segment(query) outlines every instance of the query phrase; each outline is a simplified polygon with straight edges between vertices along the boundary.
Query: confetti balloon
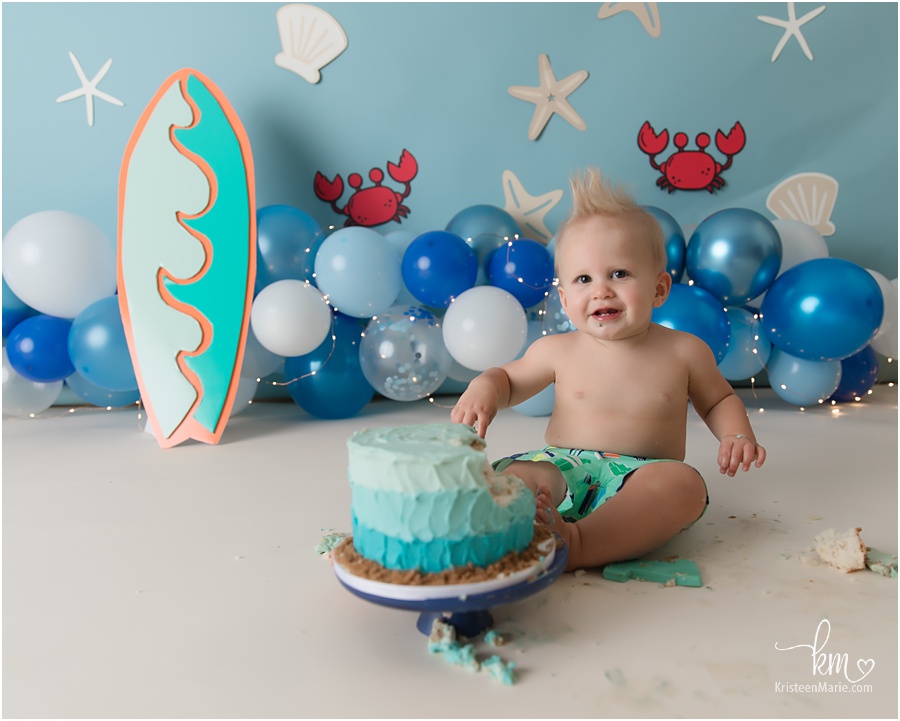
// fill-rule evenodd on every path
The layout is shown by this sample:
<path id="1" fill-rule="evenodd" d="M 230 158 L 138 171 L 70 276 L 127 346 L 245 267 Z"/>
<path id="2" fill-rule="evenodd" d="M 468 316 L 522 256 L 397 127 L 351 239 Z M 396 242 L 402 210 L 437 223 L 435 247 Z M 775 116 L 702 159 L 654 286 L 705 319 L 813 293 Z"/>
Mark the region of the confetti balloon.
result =
<path id="1" fill-rule="evenodd" d="M 431 312 L 422 307 L 397 305 L 375 316 L 369 321 L 362 339 L 359 352 L 360 366 L 367 381 L 379 393 L 396 401 L 414 401 L 424 398 L 437 390 L 447 377 L 452 360 L 444 344 L 441 324 Z"/>

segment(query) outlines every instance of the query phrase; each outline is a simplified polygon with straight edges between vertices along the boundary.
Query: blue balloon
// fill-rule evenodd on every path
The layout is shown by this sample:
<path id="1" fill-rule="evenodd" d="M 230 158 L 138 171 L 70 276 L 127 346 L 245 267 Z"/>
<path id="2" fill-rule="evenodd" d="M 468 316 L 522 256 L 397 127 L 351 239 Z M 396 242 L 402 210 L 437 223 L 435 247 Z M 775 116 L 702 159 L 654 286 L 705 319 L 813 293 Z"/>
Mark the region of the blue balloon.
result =
<path id="1" fill-rule="evenodd" d="M 266 286 L 278 280 L 293 279 L 313 282 L 315 256 L 326 235 L 315 220 L 305 212 L 289 205 L 270 205 L 257 210 L 257 271 L 255 289 L 256 294 Z"/>
<path id="2" fill-rule="evenodd" d="M 8 286 L 4 278 L 2 281 L 2 338 L 7 338 L 14 327 L 24 320 L 37 314 L 37 311 L 27 305 L 18 298 Z"/>
<path id="3" fill-rule="evenodd" d="M 432 308 L 447 308 L 454 298 L 475 285 L 478 269 L 478 263 L 475 252 L 460 236 L 444 231 L 430 231 L 419 236 L 412 241 L 403 254 L 401 269 L 403 281 L 407 289 L 420 302 Z"/>
<path id="4" fill-rule="evenodd" d="M 831 396 L 839 386 L 841 375 L 841 363 L 837 361 L 816 361 L 799 358 L 782 351 L 776 347 L 772 349 L 767 366 L 768 376 L 770 385 L 777 395 L 787 402 L 799 406 L 810 405 L 822 402 Z"/>
<path id="5" fill-rule="evenodd" d="M 297 405 L 310 414 L 320 419 L 339 419 L 354 417 L 374 397 L 374 390 L 363 374 L 359 360 L 359 350 L 362 338 L 363 328 L 355 319 L 336 312 L 334 318 L 333 333 L 322 344 L 309 354 L 286 358 L 284 373 L 289 384 L 288 389 L 291 397 Z"/>
<path id="6" fill-rule="evenodd" d="M 728 349 L 730 338 L 729 319 L 720 301 L 701 288 L 683 284 L 672 285 L 668 298 L 662 306 L 654 309 L 652 313 L 652 321 L 673 329 L 690 333 L 699 337 L 710 347 L 718 363 L 722 361 Z"/>
<path id="7" fill-rule="evenodd" d="M 875 278 L 863 268 L 849 261 L 836 258 L 818 258 L 795 265 L 779 276 L 768 291 L 762 305 L 763 326 L 772 343 L 779 348 L 797 357 L 818 361 L 837 361 L 855 354 L 867 346 L 876 334 L 882 321 L 884 310 L 883 295 Z"/>
<path id="8" fill-rule="evenodd" d="M 63 380 L 76 370 L 70 359 L 67 343 L 72 321 L 48 315 L 40 314 L 28 318 L 17 324 L 8 337 L 6 345 L 7 356 L 10 364 L 17 373 L 28 380 L 35 382 L 47 383 Z"/>
<path id="9" fill-rule="evenodd" d="M 111 296 L 95 302 L 87 307 L 73 320 L 68 339 L 69 354 L 76 370 L 88 380 L 101 387 L 114 391 L 134 391 L 138 386 L 126 339 L 117 296 Z"/>
<path id="10" fill-rule="evenodd" d="M 477 284 L 486 284 L 486 261 L 491 252 L 509 240 L 513 239 L 522 233 L 517 222 L 508 212 L 495 206 L 482 204 L 468 207 L 458 212 L 448 223 L 445 230 L 461 237 L 476 252 L 478 261 L 478 271 Z"/>
<path id="11" fill-rule="evenodd" d="M 773 223 L 757 212 L 748 209 L 734 208 L 720 211 L 703 220 L 693 232 L 686 249 L 686 268 L 690 278 L 726 305 L 742 305 L 767 290 L 777 276 L 781 265 L 782 245 L 780 236 Z"/>
<path id="12" fill-rule="evenodd" d="M 718 369 L 727 380 L 736 381 L 748 379 L 763 370 L 771 352 L 771 343 L 762 331 L 760 319 L 753 313 L 743 308 L 730 307 L 725 310 L 729 320 L 731 333 L 729 347 L 724 357 L 718 364 Z"/>
<path id="13" fill-rule="evenodd" d="M 656 219 L 662 229 L 665 243 L 667 262 L 667 272 L 672 276 L 673 284 L 681 281 L 685 268 L 686 242 L 682 229 L 672 215 L 657 207 L 648 205 L 642 207 Z"/>
<path id="14" fill-rule="evenodd" d="M 870 390 L 877 380 L 879 366 L 876 352 L 871 346 L 867 346 L 863 350 L 847 358 L 841 360 L 841 379 L 838 387 L 830 399 L 839 402 L 850 402 L 862 397 Z"/>
<path id="15" fill-rule="evenodd" d="M 400 259 L 391 242 L 378 232 L 370 228 L 358 226 L 340 228 L 328 236 L 322 244 L 315 259 L 316 281 L 323 294 L 327 295 L 332 306 L 344 314 L 359 318 L 369 318 L 389 308 L 395 301 L 403 285 Z"/>
<path id="16" fill-rule="evenodd" d="M 553 259 L 545 246 L 536 241 L 528 239 L 519 239 L 510 241 L 491 252 L 487 260 L 486 275 L 490 284 L 505 290 L 515 297 L 526 309 L 545 301 L 554 279 L 554 266 Z"/>
<path id="17" fill-rule="evenodd" d="M 116 391 L 100 387 L 92 382 L 76 371 L 66 378 L 65 383 L 76 395 L 91 405 L 102 407 L 111 407 L 115 408 L 127 406 L 135 403 L 139 399 L 140 395 L 138 388 L 128 391 Z"/>

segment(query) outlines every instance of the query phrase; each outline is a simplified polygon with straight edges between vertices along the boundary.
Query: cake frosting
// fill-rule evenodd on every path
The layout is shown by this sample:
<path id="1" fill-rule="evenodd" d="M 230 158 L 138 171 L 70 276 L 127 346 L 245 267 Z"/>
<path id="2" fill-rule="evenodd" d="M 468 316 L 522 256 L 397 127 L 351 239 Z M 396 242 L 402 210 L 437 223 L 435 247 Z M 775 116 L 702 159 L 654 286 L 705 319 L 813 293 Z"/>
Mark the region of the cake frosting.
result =
<path id="1" fill-rule="evenodd" d="M 534 536 L 535 498 L 519 478 L 494 473 L 486 459 L 483 440 L 468 426 L 449 423 L 367 429 L 353 434 L 348 441 L 348 477 L 350 482 L 353 544 L 360 555 L 391 569 L 435 573 L 469 564 L 485 567 L 513 551 L 524 551 Z"/>

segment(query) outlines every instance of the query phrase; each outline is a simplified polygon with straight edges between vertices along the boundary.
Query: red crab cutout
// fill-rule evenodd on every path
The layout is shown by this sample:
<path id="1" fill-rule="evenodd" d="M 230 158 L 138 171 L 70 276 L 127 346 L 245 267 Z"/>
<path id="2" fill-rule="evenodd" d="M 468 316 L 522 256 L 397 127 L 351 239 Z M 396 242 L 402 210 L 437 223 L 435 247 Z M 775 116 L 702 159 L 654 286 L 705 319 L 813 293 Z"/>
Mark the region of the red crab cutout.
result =
<path id="1" fill-rule="evenodd" d="M 732 158 L 744 148 L 746 140 L 744 129 L 737 121 L 727 135 L 719 129 L 716 134 L 716 148 L 728 158 L 723 166 L 704 150 L 710 145 L 710 136 L 706 133 L 701 133 L 696 136 L 696 144 L 699 150 L 684 150 L 688 143 L 688 134 L 681 132 L 676 133 L 673 140 L 677 151 L 661 164 L 655 163 L 655 156 L 664 151 L 668 144 L 668 132 L 665 128 L 657 135 L 648 121 L 645 121 L 638 134 L 638 144 L 640 149 L 649 156 L 651 166 L 663 174 L 655 183 L 662 189 L 672 193 L 675 189 L 684 190 L 706 190 L 711 193 L 725 186 L 725 181 L 720 174 L 731 166 Z"/>
<path id="2" fill-rule="evenodd" d="M 336 213 L 348 216 L 344 226 L 361 226 L 370 227 L 379 225 L 392 221 L 399 223 L 411 210 L 400 202 L 410 194 L 411 182 L 418 172 L 417 161 L 409 151 L 404 149 L 397 165 L 388 161 L 387 169 L 390 176 L 394 181 L 405 184 L 404 191 L 400 193 L 381 184 L 384 179 L 384 172 L 377 168 L 370 169 L 368 176 L 375 185 L 365 188 L 361 188 L 363 181 L 361 174 L 353 173 L 348 176 L 348 183 L 355 191 L 342 209 L 336 204 L 344 190 L 343 180 L 339 174 L 330 182 L 321 172 L 317 172 L 314 181 L 314 192 L 319 199 L 330 203 Z"/>

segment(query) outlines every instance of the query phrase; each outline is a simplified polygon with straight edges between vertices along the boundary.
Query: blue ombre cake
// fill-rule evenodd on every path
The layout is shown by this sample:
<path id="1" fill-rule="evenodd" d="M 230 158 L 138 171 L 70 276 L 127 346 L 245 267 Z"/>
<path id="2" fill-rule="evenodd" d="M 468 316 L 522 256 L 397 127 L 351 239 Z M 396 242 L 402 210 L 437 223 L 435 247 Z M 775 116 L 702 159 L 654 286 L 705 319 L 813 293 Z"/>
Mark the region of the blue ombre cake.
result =
<path id="1" fill-rule="evenodd" d="M 468 426 L 449 423 L 367 429 L 353 434 L 348 441 L 353 543 L 357 553 L 391 570 L 417 570 L 434 573 L 471 564 L 483 568 L 513 551 L 523 551 L 531 543 L 534 533 L 535 497 L 517 477 L 494 474 L 484 452 L 484 441 Z"/>

